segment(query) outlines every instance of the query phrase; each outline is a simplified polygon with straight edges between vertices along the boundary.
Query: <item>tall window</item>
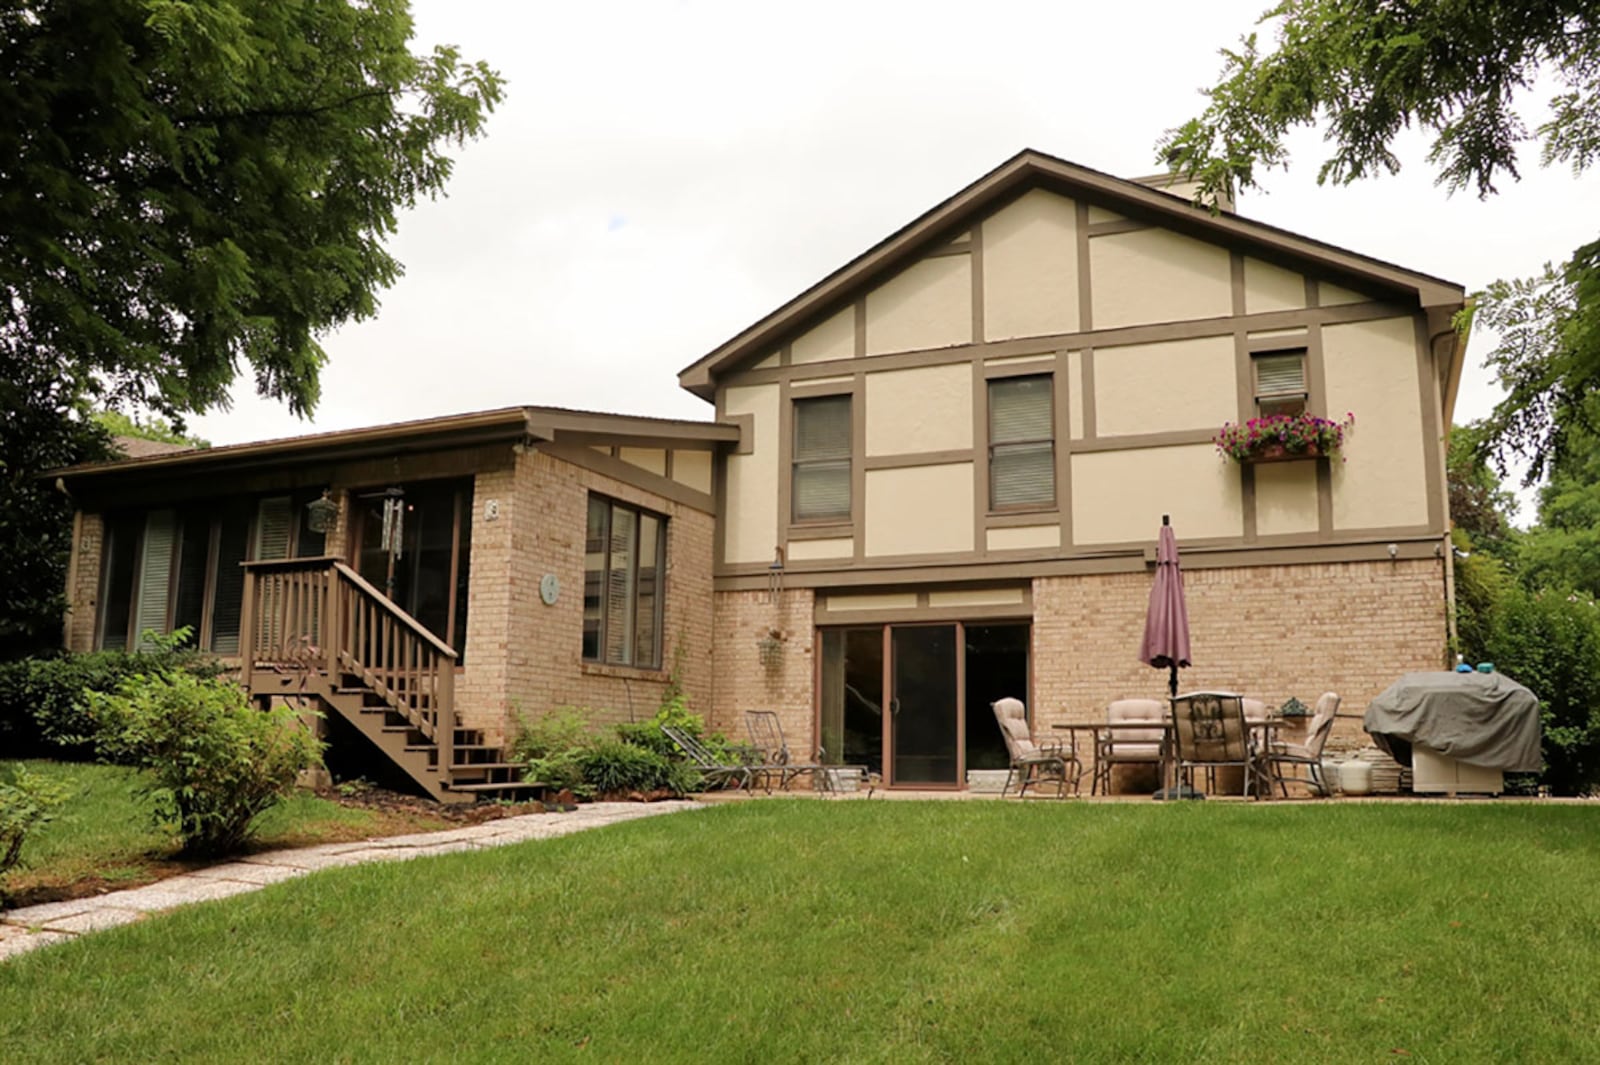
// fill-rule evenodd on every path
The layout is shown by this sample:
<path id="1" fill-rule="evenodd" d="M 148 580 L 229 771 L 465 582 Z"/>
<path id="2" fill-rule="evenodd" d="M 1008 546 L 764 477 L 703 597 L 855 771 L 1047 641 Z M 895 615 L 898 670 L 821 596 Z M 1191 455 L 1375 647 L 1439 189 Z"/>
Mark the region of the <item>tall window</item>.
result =
<path id="1" fill-rule="evenodd" d="M 658 669 L 662 661 L 662 634 L 663 584 L 666 556 L 666 519 L 662 516 L 591 494 L 588 502 L 582 655 L 585 661 Z"/>
<path id="2" fill-rule="evenodd" d="M 850 519 L 851 510 L 851 396 L 843 395 L 796 400 L 793 407 L 794 417 L 792 488 L 792 519 L 797 522 Z"/>
<path id="3" fill-rule="evenodd" d="M 1262 416 L 1275 415 L 1297 415 L 1305 412 L 1308 393 L 1306 382 L 1306 353 L 1304 349 L 1258 353 L 1252 357 L 1257 413 Z"/>
<path id="4" fill-rule="evenodd" d="M 990 507 L 995 510 L 1048 505 L 1055 501 L 1052 376 L 1034 375 L 991 380 L 988 385 L 989 423 Z"/>

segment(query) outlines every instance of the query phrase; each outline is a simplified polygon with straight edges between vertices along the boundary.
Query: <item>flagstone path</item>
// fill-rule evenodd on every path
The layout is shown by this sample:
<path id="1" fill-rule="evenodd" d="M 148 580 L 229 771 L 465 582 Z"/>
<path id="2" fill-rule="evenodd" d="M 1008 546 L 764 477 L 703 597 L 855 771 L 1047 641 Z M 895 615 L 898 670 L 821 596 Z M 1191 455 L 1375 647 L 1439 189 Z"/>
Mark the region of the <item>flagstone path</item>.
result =
<path id="1" fill-rule="evenodd" d="M 324 869 L 497 847 L 532 840 L 552 838 L 623 821 L 705 807 L 688 800 L 652 803 L 603 802 L 582 805 L 569 813 L 544 813 L 505 818 L 452 830 L 325 845 L 256 854 L 139 887 L 81 899 L 49 903 L 0 912 L 0 961 L 42 947 L 70 940 L 89 932 L 133 922 L 176 907 L 233 896 Z"/>

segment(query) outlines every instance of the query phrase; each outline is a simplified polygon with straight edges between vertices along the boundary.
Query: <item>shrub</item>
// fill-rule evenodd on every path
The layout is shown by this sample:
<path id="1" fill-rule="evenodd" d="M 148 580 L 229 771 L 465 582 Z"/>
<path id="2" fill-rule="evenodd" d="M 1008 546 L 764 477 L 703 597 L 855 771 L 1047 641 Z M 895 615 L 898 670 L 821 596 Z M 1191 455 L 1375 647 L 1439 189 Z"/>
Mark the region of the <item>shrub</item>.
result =
<path id="1" fill-rule="evenodd" d="M 586 708 L 564 706 L 548 712 L 537 718 L 520 717 L 517 732 L 509 749 L 516 761 L 530 762 L 584 747 L 593 741 L 589 721 L 591 712 Z"/>
<path id="2" fill-rule="evenodd" d="M 1600 785 L 1600 607 L 1586 594 L 1548 591 L 1531 594 L 1515 587 L 1507 591 L 1495 606 L 1492 629 L 1485 650 L 1487 659 L 1494 662 L 1496 669 L 1530 688 L 1540 700 L 1543 730 L 1544 782 L 1556 795 L 1581 795 Z"/>
<path id="3" fill-rule="evenodd" d="M 131 675 L 184 672 L 203 677 L 217 677 L 224 668 L 207 654 L 180 649 L 188 630 L 181 630 L 169 636 L 152 639 L 152 649 L 138 652 L 104 651 L 47 658 L 25 659 L 0 665 L 0 740 L 8 754 L 38 754 L 82 760 L 91 757 L 93 725 L 85 692 L 112 693 Z"/>
<path id="4" fill-rule="evenodd" d="M 233 683 L 180 673 L 141 675 L 125 680 L 114 695 L 94 694 L 89 699 L 102 754 L 152 772 L 157 821 L 176 824 L 186 853 L 212 855 L 236 851 L 248 837 L 256 817 L 291 792 L 299 773 L 320 763 L 320 744 L 288 705 L 261 712 L 250 706 L 245 691 Z"/>
<path id="5" fill-rule="evenodd" d="M 22 848 L 29 834 L 54 820 L 54 811 L 67 799 L 66 786 L 31 773 L 24 767 L 19 765 L 12 770 L 9 780 L 0 779 L 0 875 L 15 866 L 20 859 Z"/>
<path id="6" fill-rule="evenodd" d="M 639 746 L 615 740 L 602 740 L 582 751 L 578 756 L 584 782 L 598 794 L 645 792 L 668 788 L 673 780 L 672 763 L 663 755 Z"/>

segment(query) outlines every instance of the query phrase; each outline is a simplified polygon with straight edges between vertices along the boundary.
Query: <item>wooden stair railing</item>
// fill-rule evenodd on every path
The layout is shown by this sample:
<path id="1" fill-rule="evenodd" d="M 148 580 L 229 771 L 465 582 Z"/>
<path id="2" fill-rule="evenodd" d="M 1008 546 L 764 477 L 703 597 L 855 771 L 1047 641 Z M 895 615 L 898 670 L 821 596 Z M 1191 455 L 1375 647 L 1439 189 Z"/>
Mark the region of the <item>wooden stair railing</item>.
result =
<path id="1" fill-rule="evenodd" d="M 241 613 L 240 648 L 247 689 L 258 690 L 257 677 L 267 673 L 279 680 L 285 673 L 322 674 L 330 691 L 339 687 L 341 677 L 354 677 L 437 747 L 437 763 L 445 779 L 454 761 L 455 726 L 454 689 L 456 652 L 344 563 L 331 556 L 245 562 L 246 576 Z"/>

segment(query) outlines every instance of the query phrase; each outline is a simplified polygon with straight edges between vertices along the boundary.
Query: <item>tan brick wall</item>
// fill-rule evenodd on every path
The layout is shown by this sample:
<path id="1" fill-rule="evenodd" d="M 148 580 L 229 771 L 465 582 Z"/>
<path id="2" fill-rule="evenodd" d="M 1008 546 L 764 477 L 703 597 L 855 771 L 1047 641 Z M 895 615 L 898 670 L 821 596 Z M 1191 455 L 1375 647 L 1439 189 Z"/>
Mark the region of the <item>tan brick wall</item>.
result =
<path id="1" fill-rule="evenodd" d="M 1277 704 L 1292 695 L 1309 705 L 1325 690 L 1341 694 L 1343 712 L 1362 713 L 1368 702 L 1404 672 L 1443 668 L 1446 636 L 1441 560 L 1421 560 L 1195 570 L 1183 574 L 1195 666 L 1180 671 L 1180 690 L 1230 690 Z M 1151 584 L 1149 573 L 1036 579 L 1033 584 L 1034 705 L 1041 728 L 1055 721 L 1102 721 L 1107 702 L 1122 697 L 1165 698 L 1167 675 L 1136 660 Z M 1366 742 L 1358 721 L 1339 721 L 1330 745 L 1359 746 Z"/>
<path id="2" fill-rule="evenodd" d="M 746 737 L 743 715 L 746 710 L 770 710 L 777 713 L 791 751 L 798 759 L 809 760 L 814 747 L 814 643 L 813 636 L 814 596 L 809 590 L 785 589 L 778 604 L 771 602 L 767 592 L 726 592 L 716 595 L 715 637 L 716 655 L 712 725 L 741 740 Z M 761 661 L 760 641 L 777 628 L 779 645 L 775 661 L 769 666 Z"/>
<path id="3" fill-rule="evenodd" d="M 693 707 L 703 710 L 711 705 L 712 516 L 533 450 L 516 457 L 515 467 L 479 474 L 475 482 L 466 667 L 458 681 L 458 705 L 464 725 L 484 729 L 495 742 L 511 736 L 519 714 L 534 716 L 564 705 L 589 707 L 597 724 L 647 719 L 656 712 L 674 667 Z M 663 637 L 663 668 L 651 670 L 602 666 L 582 662 L 583 584 L 587 501 L 591 491 L 660 513 L 668 518 Z M 548 572 L 560 582 L 558 602 L 547 607 L 539 597 L 539 583 Z M 485 504 L 492 499 L 499 503 L 499 517 L 490 521 Z"/>
<path id="4" fill-rule="evenodd" d="M 74 557 L 70 563 L 67 593 L 68 611 L 64 626 L 64 644 L 69 651 L 82 652 L 93 650 L 96 624 L 104 527 L 103 516 L 93 513 L 79 513 Z"/>

